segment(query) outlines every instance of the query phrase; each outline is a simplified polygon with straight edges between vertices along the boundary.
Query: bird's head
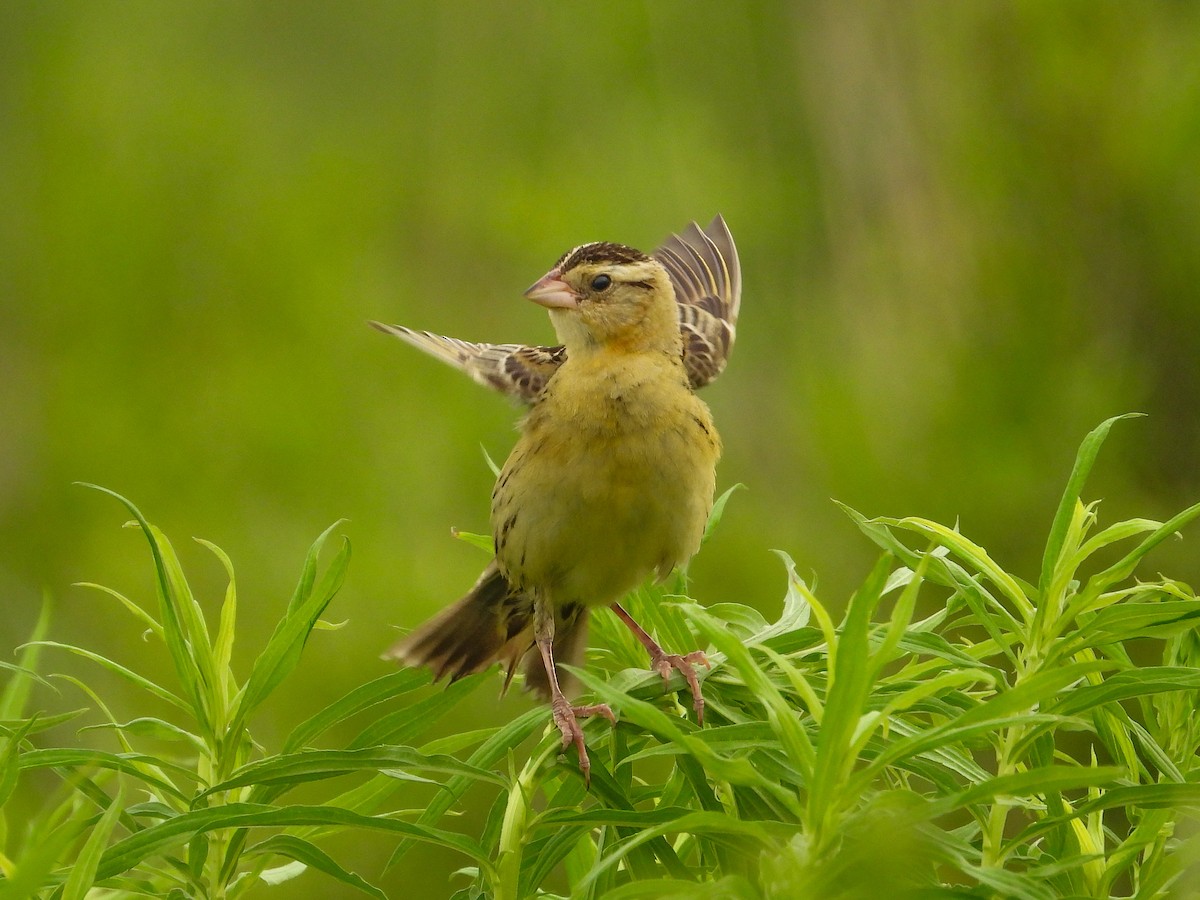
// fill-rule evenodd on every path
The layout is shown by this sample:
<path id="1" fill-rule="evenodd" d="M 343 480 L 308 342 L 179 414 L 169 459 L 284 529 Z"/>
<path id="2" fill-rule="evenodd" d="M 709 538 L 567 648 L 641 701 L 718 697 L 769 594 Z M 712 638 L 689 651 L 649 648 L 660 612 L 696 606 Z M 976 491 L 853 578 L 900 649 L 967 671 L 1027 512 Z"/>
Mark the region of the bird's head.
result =
<path id="1" fill-rule="evenodd" d="M 635 350 L 658 349 L 679 354 L 680 334 L 673 286 L 666 270 L 660 263 L 640 251 L 620 244 L 600 242 L 582 245 L 564 254 L 550 271 L 524 293 L 527 298 L 547 308 L 559 339 L 571 354 L 602 346 Z"/>

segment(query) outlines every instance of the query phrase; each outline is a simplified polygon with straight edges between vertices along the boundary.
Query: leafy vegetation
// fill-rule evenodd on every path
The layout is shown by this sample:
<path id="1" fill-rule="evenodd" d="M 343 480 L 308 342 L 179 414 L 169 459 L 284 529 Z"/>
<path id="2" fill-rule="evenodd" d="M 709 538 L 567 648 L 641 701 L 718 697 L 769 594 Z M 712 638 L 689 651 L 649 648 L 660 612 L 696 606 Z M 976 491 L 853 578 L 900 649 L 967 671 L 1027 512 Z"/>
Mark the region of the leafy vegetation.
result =
<path id="1" fill-rule="evenodd" d="M 394 842 L 393 866 L 419 841 L 461 853 L 455 897 L 823 897 L 1182 897 L 1196 887 L 1200 673 L 1200 599 L 1180 581 L 1135 575 L 1145 555 L 1200 515 L 1200 503 L 1163 522 L 1135 519 L 1101 527 L 1096 504 L 1081 501 L 1085 479 L 1115 418 L 1095 429 L 1083 443 L 1049 533 L 1041 571 L 1030 581 L 1007 572 L 981 547 L 954 529 L 920 518 L 870 518 L 846 511 L 883 553 L 836 623 L 827 605 L 782 553 L 788 583 L 781 616 L 772 623 L 750 606 L 723 602 L 704 609 L 687 598 L 685 572 L 672 585 L 641 588 L 628 603 L 671 650 L 709 646 L 706 725 L 697 728 L 679 675 L 667 687 L 644 669 L 643 651 L 612 616 L 596 616 L 594 665 L 578 673 L 588 689 L 618 712 L 618 726 L 588 722 L 593 769 L 590 793 L 541 708 L 504 725 L 422 742 L 431 725 L 470 692 L 495 683 L 485 674 L 425 693 L 426 674 L 403 669 L 356 688 L 298 724 L 274 752 L 257 745 L 249 729 L 254 713 L 300 662 L 303 646 L 341 584 L 350 556 L 344 541 L 322 573 L 317 559 L 333 528 L 314 542 L 287 610 L 242 682 L 230 668 L 238 605 L 233 567 L 215 546 L 229 579 L 216 630 L 211 633 L 168 540 L 124 499 L 149 542 L 159 591 L 156 613 L 107 588 L 100 588 L 141 621 L 172 660 L 177 685 L 165 687 L 92 650 L 47 641 L 45 618 L 8 675 L 0 707 L 0 801 L 8 801 L 39 768 L 60 776 L 60 791 L 26 822 L 6 822 L 0 898 L 114 896 L 235 897 L 316 870 L 350 891 L 383 898 L 383 891 L 322 848 L 323 839 L 351 828 L 381 834 Z M 79 680 L 116 749 L 42 745 L 44 733 L 84 713 L 28 714 L 43 652 L 76 653 L 125 680 L 174 714 L 116 721 L 101 698 Z M 467 790 L 491 790 L 495 801 L 477 833 L 451 827 L 449 819 Z M 426 805 L 407 810 L 396 803 L 409 782 L 439 785 Z M 356 738 L 335 749 L 321 746 L 332 725 L 361 722 Z M 166 742 L 181 749 L 169 755 L 145 748 Z"/>

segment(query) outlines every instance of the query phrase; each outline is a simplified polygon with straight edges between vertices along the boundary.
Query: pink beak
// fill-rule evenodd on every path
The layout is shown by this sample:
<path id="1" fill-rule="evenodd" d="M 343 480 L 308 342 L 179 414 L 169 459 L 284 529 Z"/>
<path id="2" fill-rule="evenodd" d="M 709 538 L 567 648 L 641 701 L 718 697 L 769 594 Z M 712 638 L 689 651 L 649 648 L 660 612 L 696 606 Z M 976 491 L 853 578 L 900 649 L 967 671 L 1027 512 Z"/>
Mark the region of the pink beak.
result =
<path id="1" fill-rule="evenodd" d="M 527 290 L 524 295 L 528 299 L 550 309 L 574 309 L 578 308 L 579 297 L 565 282 L 558 278 L 557 270 L 551 270 Z"/>

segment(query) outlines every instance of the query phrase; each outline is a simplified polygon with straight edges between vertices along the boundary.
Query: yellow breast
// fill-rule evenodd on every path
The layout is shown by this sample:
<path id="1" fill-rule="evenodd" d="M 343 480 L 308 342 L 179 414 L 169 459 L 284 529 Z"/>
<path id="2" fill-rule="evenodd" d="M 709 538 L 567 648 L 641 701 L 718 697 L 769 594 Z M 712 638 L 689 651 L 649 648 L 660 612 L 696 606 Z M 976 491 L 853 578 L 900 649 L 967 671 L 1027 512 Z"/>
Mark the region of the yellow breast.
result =
<path id="1" fill-rule="evenodd" d="M 527 417 L 519 440 L 501 472 L 493 495 L 492 524 L 499 564 L 510 582 L 559 603 L 574 602 L 596 605 L 612 603 L 656 569 L 662 576 L 696 552 L 712 502 L 720 444 L 707 407 L 691 392 L 678 359 L 662 354 L 631 355 L 614 362 L 600 354 L 593 358 L 569 359 L 555 376 L 539 404 Z"/>

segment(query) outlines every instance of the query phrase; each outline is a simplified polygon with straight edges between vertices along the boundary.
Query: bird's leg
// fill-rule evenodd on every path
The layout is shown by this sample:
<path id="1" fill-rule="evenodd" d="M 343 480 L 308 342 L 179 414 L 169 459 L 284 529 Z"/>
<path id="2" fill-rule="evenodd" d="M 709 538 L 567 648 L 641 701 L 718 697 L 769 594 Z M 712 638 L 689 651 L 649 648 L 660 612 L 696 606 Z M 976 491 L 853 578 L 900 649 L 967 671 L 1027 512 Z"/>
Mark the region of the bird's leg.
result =
<path id="1" fill-rule="evenodd" d="M 612 609 L 650 654 L 650 667 L 661 675 L 665 684 L 669 683 L 672 669 L 678 670 L 684 677 L 691 691 L 698 724 L 703 724 L 704 701 L 694 665 L 698 662 L 711 670 L 711 665 L 703 652 L 699 650 L 683 655 L 666 653 L 663 649 L 619 604 L 613 604 Z"/>
<path id="2" fill-rule="evenodd" d="M 590 787 L 590 762 L 587 753 L 582 729 L 576 717 L 600 715 L 608 719 L 612 725 L 616 724 L 615 717 L 607 703 L 584 706 L 573 706 L 561 691 L 557 676 L 553 653 L 555 626 L 553 610 L 540 600 L 535 603 L 535 640 L 544 664 L 550 685 L 553 720 L 562 734 L 562 747 L 564 751 L 573 744 L 577 750 L 580 768 L 586 785 Z"/>

